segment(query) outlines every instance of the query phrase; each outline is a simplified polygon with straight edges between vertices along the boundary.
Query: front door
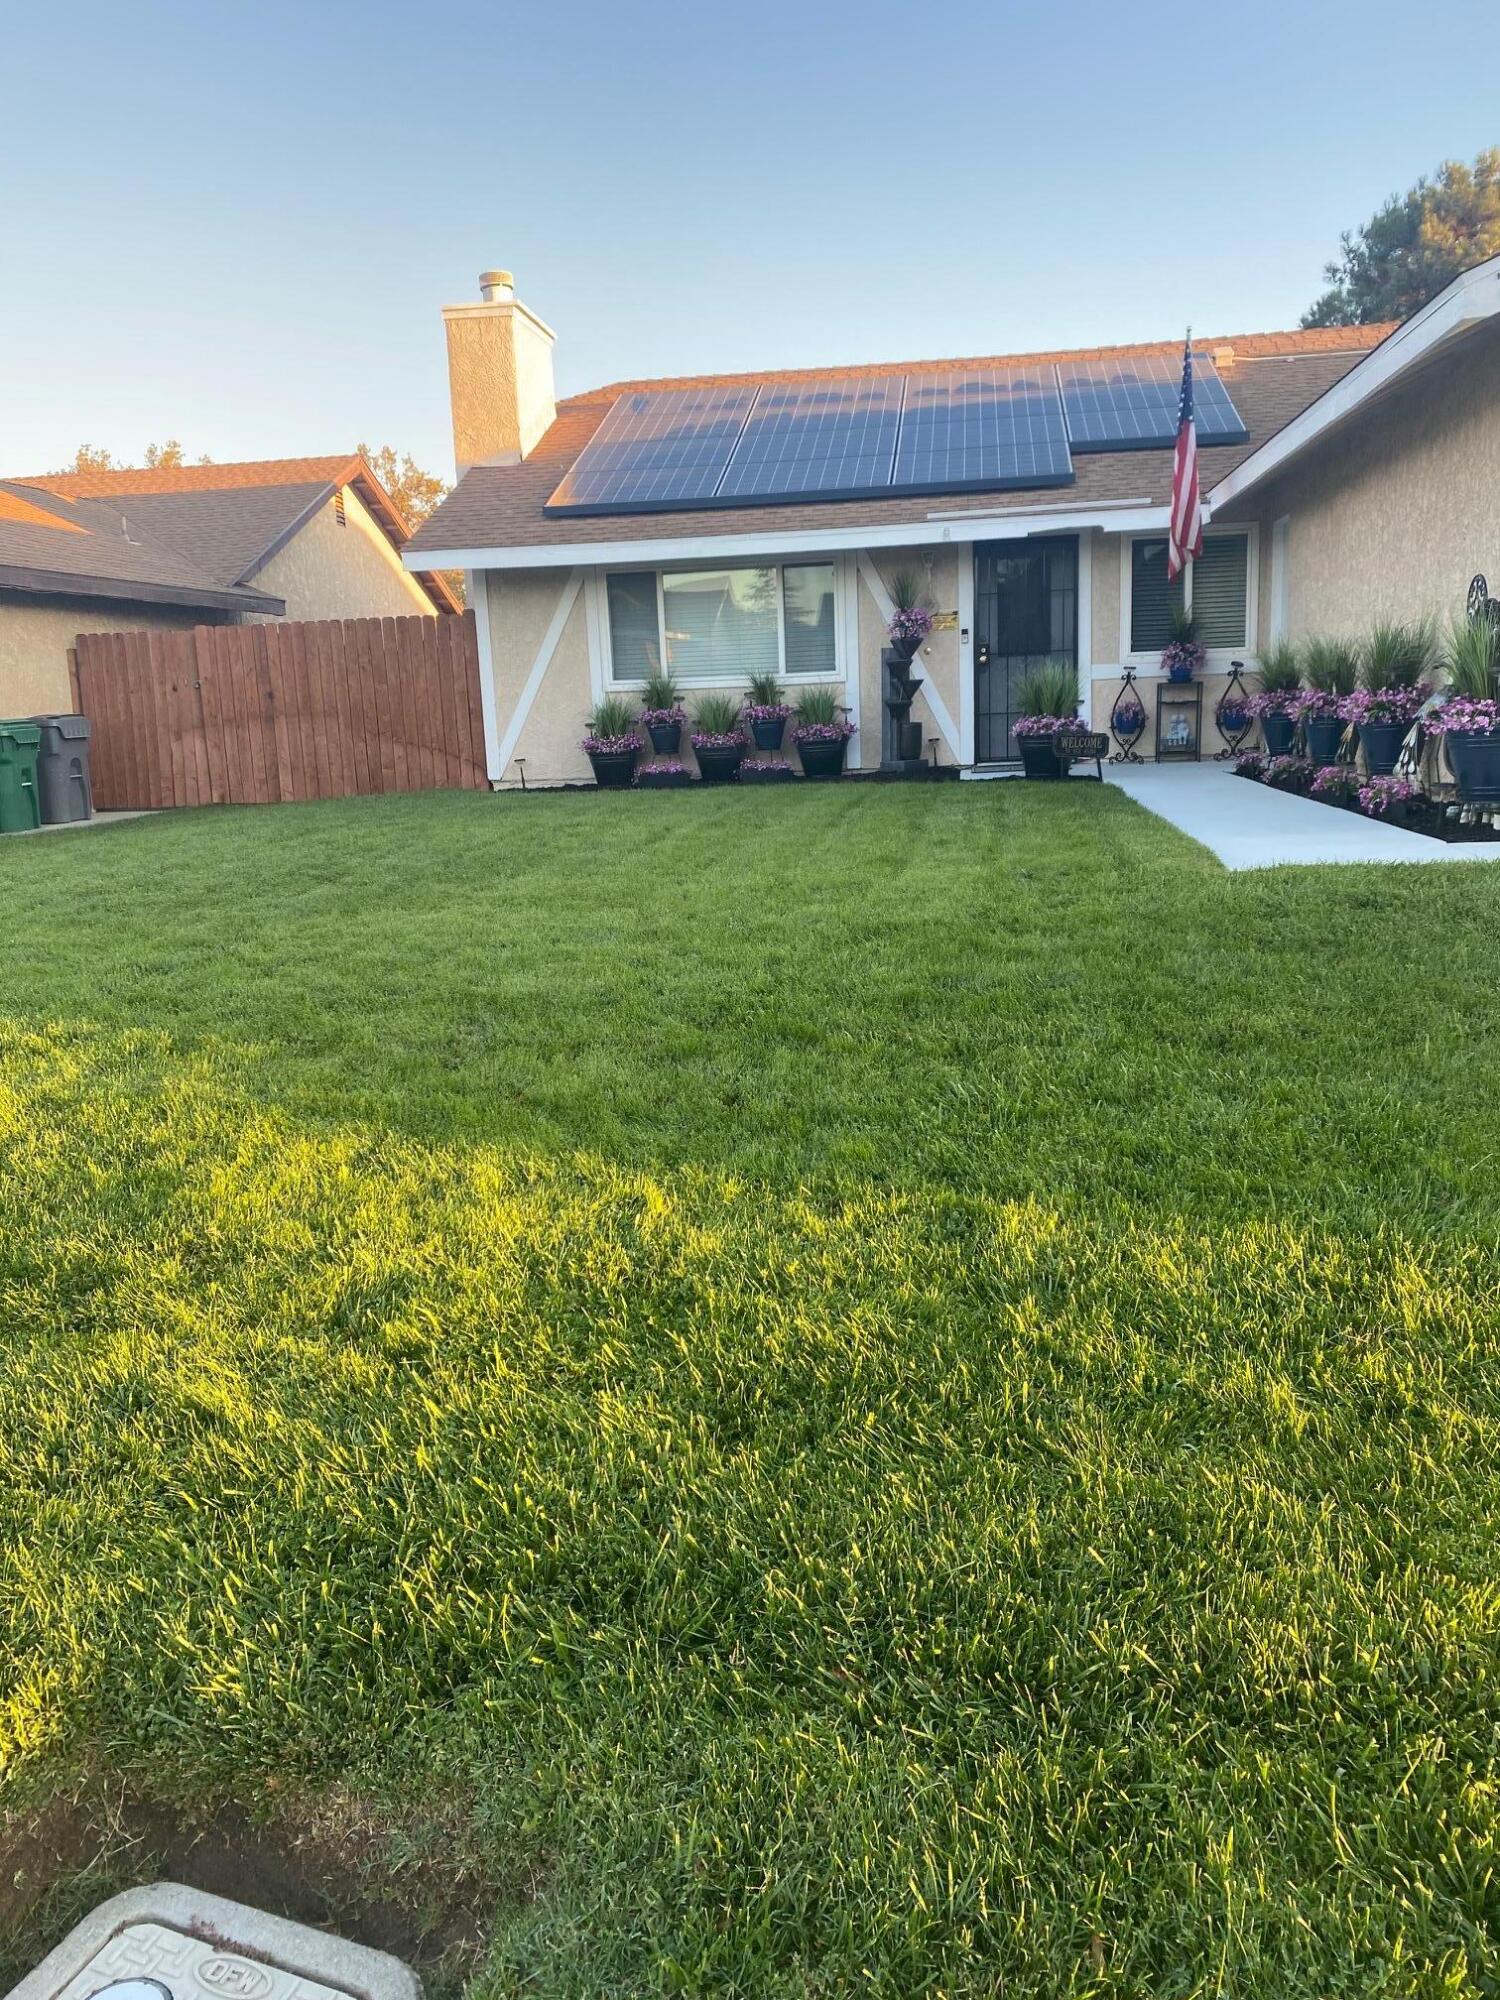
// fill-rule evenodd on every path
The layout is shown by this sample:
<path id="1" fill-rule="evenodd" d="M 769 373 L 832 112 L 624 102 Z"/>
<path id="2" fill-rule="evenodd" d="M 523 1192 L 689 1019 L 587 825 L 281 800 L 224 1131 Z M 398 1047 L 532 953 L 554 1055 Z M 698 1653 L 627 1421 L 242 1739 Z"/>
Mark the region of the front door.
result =
<path id="1" fill-rule="evenodd" d="M 1078 545 L 1076 535 L 978 543 L 975 548 L 975 757 L 978 764 L 1011 761 L 1020 756 L 1014 734 L 1019 687 L 1029 669 L 1051 660 L 1065 660 L 1077 669 Z"/>

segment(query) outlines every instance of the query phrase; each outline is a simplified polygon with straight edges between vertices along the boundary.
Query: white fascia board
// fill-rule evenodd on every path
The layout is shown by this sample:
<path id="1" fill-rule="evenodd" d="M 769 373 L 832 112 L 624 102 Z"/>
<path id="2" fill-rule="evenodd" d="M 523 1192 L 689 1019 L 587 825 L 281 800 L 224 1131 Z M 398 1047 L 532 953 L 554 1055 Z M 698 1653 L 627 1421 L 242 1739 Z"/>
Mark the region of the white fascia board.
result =
<path id="1" fill-rule="evenodd" d="M 1458 277 L 1446 290 L 1374 348 L 1338 382 L 1215 485 L 1205 498 L 1209 508 L 1221 509 L 1272 474 L 1433 351 L 1500 311 L 1500 257 L 1494 257 Z"/>
<path id="2" fill-rule="evenodd" d="M 544 544 L 407 552 L 403 558 L 411 569 L 525 569 L 587 565 L 612 568 L 733 557 L 788 557 L 818 552 L 966 543 L 974 540 L 1011 539 L 1098 527 L 1111 532 L 1150 532 L 1168 526 L 1167 504 L 1122 510 L 1105 504 L 1098 507 L 963 514 L 946 511 L 942 516 L 892 524 L 758 534 L 737 533 L 631 541 Z"/>

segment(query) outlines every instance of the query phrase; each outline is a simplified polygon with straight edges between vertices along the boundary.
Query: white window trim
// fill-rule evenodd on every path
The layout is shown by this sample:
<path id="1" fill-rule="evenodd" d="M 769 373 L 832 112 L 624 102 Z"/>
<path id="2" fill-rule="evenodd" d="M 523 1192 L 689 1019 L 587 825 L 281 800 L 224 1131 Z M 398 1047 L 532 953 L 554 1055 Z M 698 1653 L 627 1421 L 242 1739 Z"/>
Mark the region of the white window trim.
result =
<path id="1" fill-rule="evenodd" d="M 848 681 L 844 610 L 845 570 L 841 561 L 822 554 L 811 557 L 791 557 L 774 561 L 728 560 L 716 563 L 692 561 L 659 565 L 637 564 L 611 565 L 598 571 L 598 597 L 601 613 L 599 637 L 604 691 L 638 692 L 645 687 L 645 678 L 617 679 L 613 676 L 612 637 L 608 606 L 608 580 L 614 575 L 636 575 L 652 569 L 656 580 L 658 635 L 663 671 L 668 671 L 665 626 L 664 576 L 675 574 L 702 574 L 731 569 L 774 569 L 777 580 L 777 677 L 789 688 L 824 686 Z M 786 671 L 784 569 L 814 567 L 832 569 L 834 593 L 834 664 L 827 672 L 790 674 Z M 684 691 L 704 692 L 734 688 L 738 683 L 733 676 L 704 677 L 673 676 Z"/>
<path id="2" fill-rule="evenodd" d="M 1208 649 L 1205 672 L 1227 673 L 1233 660 L 1242 660 L 1249 667 L 1258 656 L 1259 554 L 1259 529 L 1255 523 L 1227 523 L 1220 527 L 1205 526 L 1205 539 L 1231 535 L 1247 537 L 1246 600 L 1246 636 L 1243 645 Z M 1122 537 L 1120 587 L 1120 665 L 1134 667 L 1139 677 L 1148 677 L 1151 667 L 1160 671 L 1160 649 L 1139 652 L 1129 649 L 1132 626 L 1133 549 L 1138 541 L 1160 541 L 1160 532 L 1149 534 L 1133 534 Z M 1185 598 L 1190 609 L 1192 564 L 1189 560 Z"/>

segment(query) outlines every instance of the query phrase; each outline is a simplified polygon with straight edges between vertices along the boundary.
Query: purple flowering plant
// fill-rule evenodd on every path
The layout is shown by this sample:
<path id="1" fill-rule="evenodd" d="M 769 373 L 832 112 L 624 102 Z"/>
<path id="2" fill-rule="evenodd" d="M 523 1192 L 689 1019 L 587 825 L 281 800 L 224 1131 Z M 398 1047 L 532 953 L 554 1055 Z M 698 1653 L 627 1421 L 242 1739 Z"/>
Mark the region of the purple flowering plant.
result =
<path id="1" fill-rule="evenodd" d="M 622 696 L 610 695 L 597 702 L 589 721 L 588 733 L 581 741 L 581 748 L 590 756 L 615 756 L 637 751 L 640 746 L 634 727 L 635 719 L 630 705 Z"/>
<path id="2" fill-rule="evenodd" d="M 1359 788 L 1358 774 L 1352 765 L 1332 764 L 1319 768 L 1313 777 L 1310 788 L 1311 795 L 1320 799 L 1346 803 L 1352 802 Z"/>
<path id="3" fill-rule="evenodd" d="M 778 772 L 792 773 L 793 768 L 790 762 L 782 757 L 750 757 L 741 764 L 741 774 L 766 774 Z"/>
<path id="4" fill-rule="evenodd" d="M 1407 779 L 1390 775 L 1372 777 L 1359 787 L 1357 796 L 1360 807 L 1367 813 L 1377 817 L 1386 817 L 1398 807 L 1413 802 L 1421 796 L 1418 787 Z"/>
<path id="5" fill-rule="evenodd" d="M 930 634 L 933 626 L 933 613 L 919 604 L 896 608 L 888 624 L 888 636 L 893 642 L 914 645 L 921 645 Z"/>
<path id="6" fill-rule="evenodd" d="M 855 725 L 843 717 L 836 688 L 808 688 L 799 698 L 796 709 L 797 721 L 791 732 L 793 741 L 799 745 L 848 741 L 856 732 Z"/>
<path id="7" fill-rule="evenodd" d="M 1018 718 L 1014 725 L 1015 734 L 1019 737 L 1045 736 L 1078 730 L 1082 726 L 1076 712 L 1071 714 L 1045 715 L 1024 715 Z"/>
<path id="8" fill-rule="evenodd" d="M 1413 684 L 1358 688 L 1341 699 L 1338 712 L 1342 719 L 1355 724 L 1376 725 L 1409 724 L 1414 721 L 1433 691 L 1429 682 L 1420 681 Z"/>
<path id="9" fill-rule="evenodd" d="M 792 738 L 797 744 L 848 741 L 856 732 L 856 726 L 844 718 L 836 721 L 799 723 L 791 730 Z"/>
<path id="10" fill-rule="evenodd" d="M 1237 755 L 1233 766 L 1235 774 L 1243 777 L 1259 779 L 1263 775 L 1267 759 L 1261 752 L 1245 752 Z"/>
<path id="11" fill-rule="evenodd" d="M 1114 716 L 1114 726 L 1121 735 L 1133 735 L 1144 728 L 1146 717 L 1144 707 L 1138 702 L 1129 702 L 1123 704 L 1116 709 Z"/>
<path id="12" fill-rule="evenodd" d="M 1438 732 L 1487 736 L 1500 734 L 1500 701 L 1453 692 L 1442 699 L 1426 720 L 1431 729 Z"/>
<path id="13" fill-rule="evenodd" d="M 1269 758 L 1264 767 L 1263 776 L 1266 783 L 1278 789 L 1304 793 L 1309 789 L 1317 768 L 1309 758 L 1292 755 Z"/>

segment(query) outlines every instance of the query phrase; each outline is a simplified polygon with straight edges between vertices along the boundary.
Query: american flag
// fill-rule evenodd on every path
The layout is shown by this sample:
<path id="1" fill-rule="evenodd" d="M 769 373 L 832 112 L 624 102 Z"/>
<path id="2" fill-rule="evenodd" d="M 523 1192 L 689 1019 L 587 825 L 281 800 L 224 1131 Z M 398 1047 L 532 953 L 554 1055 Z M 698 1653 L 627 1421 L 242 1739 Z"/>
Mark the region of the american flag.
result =
<path id="1" fill-rule="evenodd" d="M 1175 579 L 1188 559 L 1202 553 L 1203 525 L 1199 480 L 1192 374 L 1191 335 L 1185 344 L 1173 474 L 1169 529 L 1168 580 Z"/>

